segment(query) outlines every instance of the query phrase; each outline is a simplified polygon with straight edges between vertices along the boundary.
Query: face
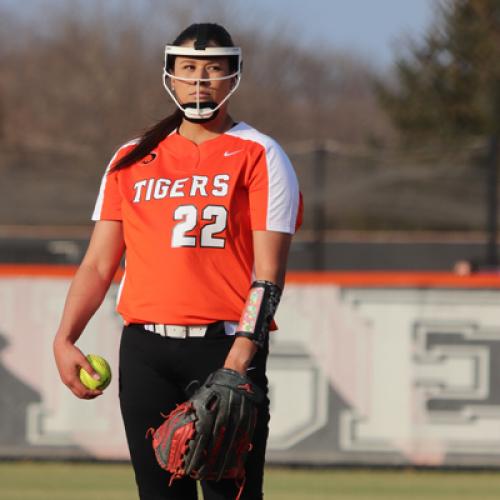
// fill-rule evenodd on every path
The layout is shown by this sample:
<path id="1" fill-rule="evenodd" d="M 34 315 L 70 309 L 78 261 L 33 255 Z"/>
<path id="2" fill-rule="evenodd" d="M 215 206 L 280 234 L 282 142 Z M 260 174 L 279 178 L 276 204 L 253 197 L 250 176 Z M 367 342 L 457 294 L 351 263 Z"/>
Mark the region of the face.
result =
<path id="1" fill-rule="evenodd" d="M 174 63 L 173 74 L 179 78 L 203 79 L 210 78 L 218 78 L 230 75 L 229 62 L 226 57 L 208 58 L 197 58 L 193 57 L 177 56 Z M 233 77 L 232 79 L 205 81 L 200 81 L 199 88 L 200 102 L 211 101 L 217 103 L 221 102 L 229 93 L 234 82 Z M 176 80 L 171 80 L 171 86 L 175 92 L 177 98 L 181 104 L 189 102 L 196 102 L 197 96 L 197 80 L 189 81 Z"/>

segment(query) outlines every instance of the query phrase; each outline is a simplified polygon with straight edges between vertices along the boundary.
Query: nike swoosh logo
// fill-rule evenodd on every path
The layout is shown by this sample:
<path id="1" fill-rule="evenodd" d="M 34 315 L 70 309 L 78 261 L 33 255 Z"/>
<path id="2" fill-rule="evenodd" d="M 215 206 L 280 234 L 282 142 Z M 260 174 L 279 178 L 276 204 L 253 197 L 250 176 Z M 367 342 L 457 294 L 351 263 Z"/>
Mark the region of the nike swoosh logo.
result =
<path id="1" fill-rule="evenodd" d="M 242 152 L 242 150 L 238 150 L 236 151 L 225 151 L 224 153 L 224 157 L 229 157 L 237 154 L 241 152 Z"/>

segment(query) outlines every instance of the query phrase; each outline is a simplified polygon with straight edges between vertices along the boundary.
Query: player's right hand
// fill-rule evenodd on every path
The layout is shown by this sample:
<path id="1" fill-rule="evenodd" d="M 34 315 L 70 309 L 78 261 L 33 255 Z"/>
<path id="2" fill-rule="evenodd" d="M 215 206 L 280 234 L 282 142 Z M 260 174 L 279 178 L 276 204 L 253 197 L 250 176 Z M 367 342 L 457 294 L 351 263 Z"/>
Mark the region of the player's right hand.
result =
<path id="1" fill-rule="evenodd" d="M 56 337 L 54 341 L 53 347 L 56 364 L 62 381 L 73 393 L 76 396 L 81 399 L 93 399 L 104 392 L 100 390 L 92 390 L 85 387 L 80 380 L 79 375 L 81 368 L 85 369 L 91 376 L 99 378 L 99 376 L 92 367 L 83 353 L 73 344 L 67 340 L 60 340 Z"/>

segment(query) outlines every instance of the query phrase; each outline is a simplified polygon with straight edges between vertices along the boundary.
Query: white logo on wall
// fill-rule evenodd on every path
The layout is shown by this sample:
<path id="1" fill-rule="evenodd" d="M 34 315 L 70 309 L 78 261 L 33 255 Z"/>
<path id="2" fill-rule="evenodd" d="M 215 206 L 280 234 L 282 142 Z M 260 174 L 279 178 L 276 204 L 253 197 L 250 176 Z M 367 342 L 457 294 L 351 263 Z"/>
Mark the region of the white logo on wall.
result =
<path id="1" fill-rule="evenodd" d="M 328 382 L 317 365 L 311 359 L 305 351 L 298 351 L 294 345 L 290 345 L 288 351 L 286 343 L 282 343 L 279 347 L 273 350 L 273 354 L 270 358 L 268 371 L 270 384 L 271 416 L 269 446 L 269 450 L 284 450 L 303 440 L 324 426 L 327 422 Z"/>
<path id="2" fill-rule="evenodd" d="M 500 367 L 500 317 L 498 313 L 499 293 L 494 291 L 408 290 L 393 291 L 387 290 L 350 290 L 345 296 L 371 326 L 374 339 L 371 357 L 370 396 L 371 404 L 368 411 L 360 413 L 355 409 L 344 411 L 341 417 L 341 448 L 352 451 L 386 451 L 403 453 L 413 463 L 441 464 L 449 453 L 491 454 L 500 455 L 500 392 L 492 383 L 493 375 Z M 471 322 L 470 318 L 481 318 L 481 324 Z"/>
<path id="3" fill-rule="evenodd" d="M 329 384 L 324 372 L 306 349 L 314 342 L 315 326 L 310 320 L 304 295 L 291 285 L 284 295 L 277 316 L 277 321 L 280 331 L 271 335 L 270 356 L 268 362 L 268 374 L 271 409 L 270 432 L 268 446 L 269 451 L 285 450 L 308 437 L 326 425 L 328 421 L 328 402 Z"/>

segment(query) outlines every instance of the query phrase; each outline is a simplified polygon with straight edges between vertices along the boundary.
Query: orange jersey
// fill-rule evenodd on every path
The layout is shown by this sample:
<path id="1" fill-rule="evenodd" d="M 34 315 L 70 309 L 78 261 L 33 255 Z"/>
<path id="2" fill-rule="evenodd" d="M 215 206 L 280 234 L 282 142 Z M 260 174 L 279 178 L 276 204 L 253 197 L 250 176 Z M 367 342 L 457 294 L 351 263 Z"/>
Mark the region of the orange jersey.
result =
<path id="1" fill-rule="evenodd" d="M 135 142 L 122 146 L 112 159 L 103 178 L 92 220 L 122 220 L 126 251 L 126 267 L 119 294 L 117 309 L 127 323 L 205 324 L 219 320 L 238 321 L 252 280 L 254 263 L 252 230 L 266 230 L 294 234 L 301 209 L 300 197 L 296 176 L 290 161 L 276 142 L 244 123 L 239 123 L 223 135 L 197 145 L 175 132 L 169 135 L 145 158 L 128 168 L 109 172 L 116 161 L 130 151 Z"/>

